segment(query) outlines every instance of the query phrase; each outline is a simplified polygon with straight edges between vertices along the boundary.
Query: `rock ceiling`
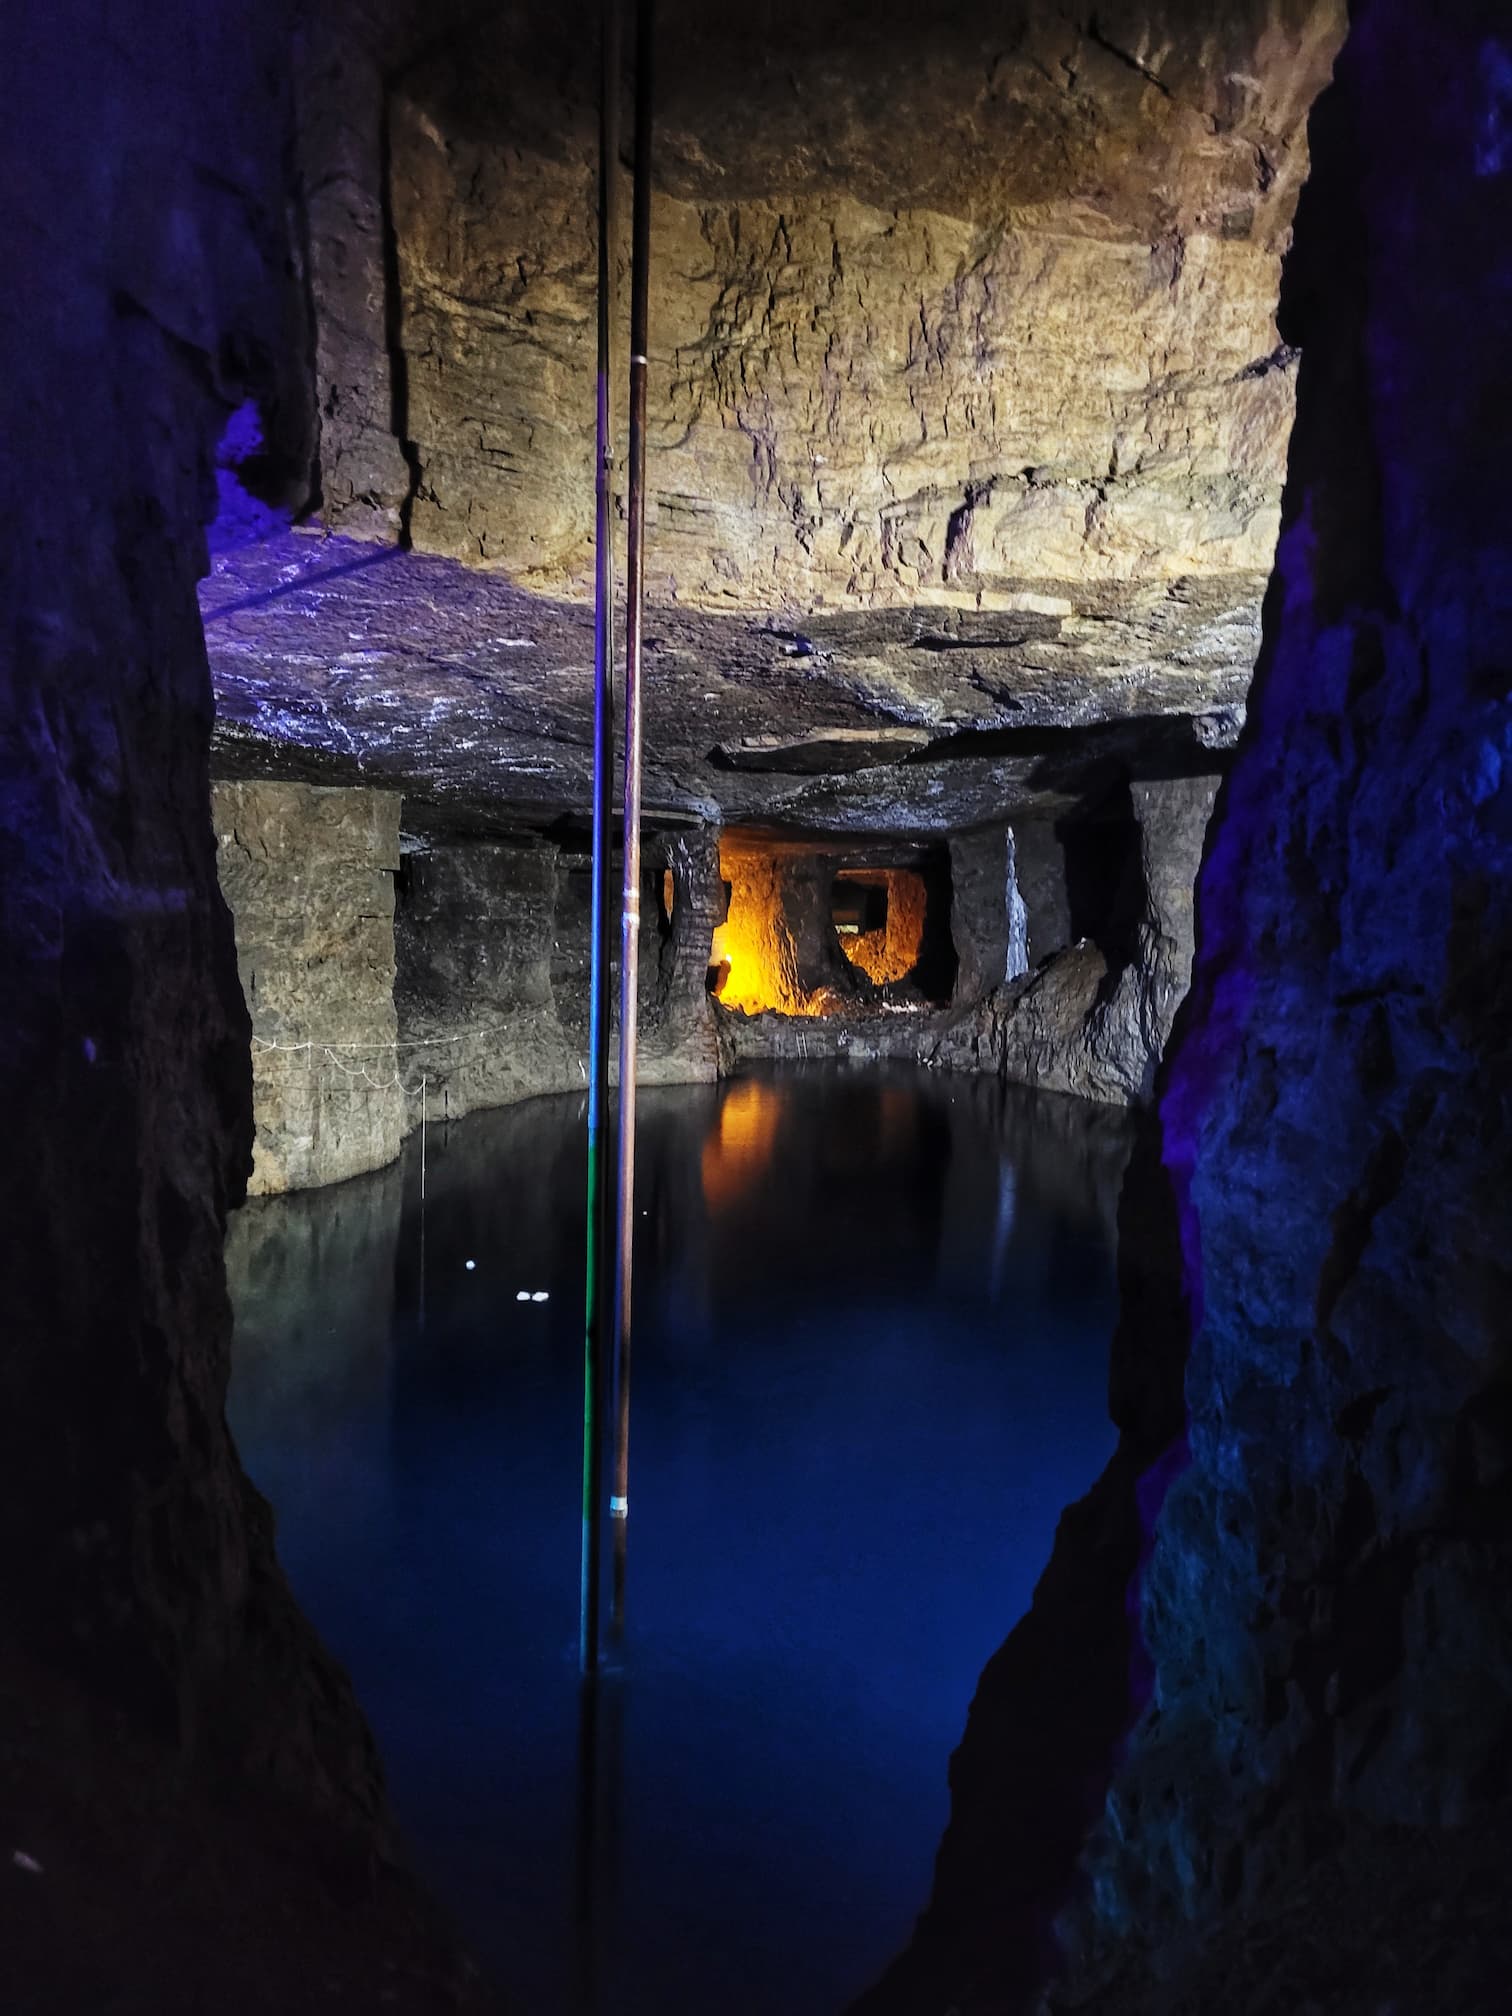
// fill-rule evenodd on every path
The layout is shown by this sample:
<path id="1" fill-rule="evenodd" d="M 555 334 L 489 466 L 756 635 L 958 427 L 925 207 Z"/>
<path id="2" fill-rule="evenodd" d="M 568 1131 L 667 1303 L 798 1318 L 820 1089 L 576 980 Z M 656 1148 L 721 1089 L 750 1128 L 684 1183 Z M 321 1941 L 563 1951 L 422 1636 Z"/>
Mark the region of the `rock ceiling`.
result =
<path id="1" fill-rule="evenodd" d="M 1338 0 L 1236 0 L 1223 7 L 941 7 L 921 40 L 917 9 L 776 6 L 734 27 L 691 3 L 662 11 L 652 296 L 647 797 L 659 809 L 854 831 L 932 831 L 1078 795 L 1113 747 L 1201 748 L 1229 738 L 1253 667 L 1291 423 L 1294 367 L 1273 325 L 1280 263 L 1305 165 L 1305 119 L 1343 30 Z M 403 64 L 404 33 L 389 20 L 384 86 L 344 55 L 306 82 L 305 180 L 309 195 L 324 539 L 289 532 L 221 555 L 204 594 L 225 769 L 345 770 L 401 785 L 443 815 L 543 819 L 587 805 L 594 221 L 593 32 L 571 7 L 514 9 Z"/>

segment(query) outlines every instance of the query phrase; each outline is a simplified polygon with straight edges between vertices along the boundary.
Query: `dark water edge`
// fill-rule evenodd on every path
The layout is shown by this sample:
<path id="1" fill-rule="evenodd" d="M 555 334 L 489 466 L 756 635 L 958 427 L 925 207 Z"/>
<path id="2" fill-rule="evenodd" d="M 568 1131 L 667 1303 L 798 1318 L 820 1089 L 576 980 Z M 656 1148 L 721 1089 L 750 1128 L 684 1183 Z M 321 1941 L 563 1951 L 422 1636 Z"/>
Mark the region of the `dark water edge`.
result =
<path id="1" fill-rule="evenodd" d="M 597 2003 L 606 2016 L 715 2008 L 739 2016 L 838 2011 L 900 1948 L 925 1897 L 947 1806 L 946 1767 L 982 1667 L 1027 1605 L 1062 1507 L 1085 1491 L 1112 1451 L 1106 1363 L 1115 1310 L 1114 1221 L 1131 1130 L 1120 1113 L 972 1079 L 817 1067 L 641 1095 L 629 1635 L 622 1670 L 606 1684 Z M 418 1138 L 394 1168 L 328 1190 L 249 1204 L 233 1221 L 227 1256 L 237 1321 L 230 1417 L 246 1463 L 279 1515 L 279 1550 L 299 1596 L 353 1676 L 384 1750 L 394 1801 L 420 1867 L 521 2006 L 546 2014 L 574 2007 L 579 1489 L 584 1149 L 582 1101 L 534 1101 L 429 1133 L 423 1210 Z"/>

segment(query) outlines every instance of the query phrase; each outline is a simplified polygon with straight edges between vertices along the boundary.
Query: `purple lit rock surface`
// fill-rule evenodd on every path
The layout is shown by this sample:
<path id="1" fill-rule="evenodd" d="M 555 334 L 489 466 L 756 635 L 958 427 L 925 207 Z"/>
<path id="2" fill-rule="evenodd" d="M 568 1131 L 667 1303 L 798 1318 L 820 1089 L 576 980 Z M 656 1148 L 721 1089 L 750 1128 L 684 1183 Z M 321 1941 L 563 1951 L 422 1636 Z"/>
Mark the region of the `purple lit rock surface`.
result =
<path id="1" fill-rule="evenodd" d="M 1328 1981 L 1350 2008 L 1419 1993 L 1417 2006 L 1493 2008 L 1498 1946 L 1484 1944 L 1464 1885 L 1505 1900 L 1505 1863 L 1483 1861 L 1505 1820 L 1512 1692 L 1509 1519 L 1512 1455 L 1506 1145 L 1512 1120 L 1512 832 L 1506 777 L 1512 742 L 1512 567 L 1506 550 L 1504 365 L 1512 308 L 1512 182 L 1504 156 L 1506 51 L 1489 8 L 1379 1 L 1361 16 L 1310 129 L 1314 163 L 1283 288 L 1282 332 L 1304 350 L 1280 553 L 1247 728 L 1218 806 L 1198 891 L 1195 979 L 1163 1081 L 1159 1136 L 1137 1151 L 1123 1199 L 1122 1314 L 1112 1386 L 1121 1450 L 1093 1493 L 1066 1516 L 1031 1613 L 988 1667 L 952 1770 L 953 1814 L 919 1936 L 866 2009 L 996 2011 L 1027 1990 L 1080 1862 L 1091 1891 L 1059 1927 L 1073 1975 L 1047 2006 L 1125 2011 L 1290 2006 Z"/>

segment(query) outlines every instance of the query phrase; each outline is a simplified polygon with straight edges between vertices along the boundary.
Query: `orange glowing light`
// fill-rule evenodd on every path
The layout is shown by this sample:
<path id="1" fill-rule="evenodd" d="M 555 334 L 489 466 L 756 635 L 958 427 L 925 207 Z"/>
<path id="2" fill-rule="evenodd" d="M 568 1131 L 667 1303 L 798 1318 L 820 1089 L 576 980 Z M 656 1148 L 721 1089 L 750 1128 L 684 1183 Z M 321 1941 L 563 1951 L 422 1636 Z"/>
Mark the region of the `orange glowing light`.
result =
<path id="1" fill-rule="evenodd" d="M 921 875 L 905 868 L 861 871 L 842 871 L 839 880 L 887 888 L 886 922 L 883 927 L 840 939 L 842 948 L 849 961 L 879 986 L 903 979 L 917 964 L 922 947 L 928 895 Z"/>
<path id="2" fill-rule="evenodd" d="M 823 1012 L 821 995 L 805 990 L 799 981 L 797 951 L 783 915 L 779 867 L 770 855 L 726 845 L 721 850 L 721 873 L 730 888 L 728 917 L 713 933 L 710 964 L 723 972 L 715 994 L 722 1004 L 751 1015 L 772 1008 L 789 1015 L 807 1016 Z"/>
<path id="3" fill-rule="evenodd" d="M 717 1127 L 705 1138 L 700 1159 L 701 1185 L 709 1210 L 716 1212 L 727 1208 L 758 1181 L 771 1161 L 782 1108 L 782 1094 L 778 1088 L 762 1080 L 744 1079 L 732 1083 L 720 1102 Z"/>

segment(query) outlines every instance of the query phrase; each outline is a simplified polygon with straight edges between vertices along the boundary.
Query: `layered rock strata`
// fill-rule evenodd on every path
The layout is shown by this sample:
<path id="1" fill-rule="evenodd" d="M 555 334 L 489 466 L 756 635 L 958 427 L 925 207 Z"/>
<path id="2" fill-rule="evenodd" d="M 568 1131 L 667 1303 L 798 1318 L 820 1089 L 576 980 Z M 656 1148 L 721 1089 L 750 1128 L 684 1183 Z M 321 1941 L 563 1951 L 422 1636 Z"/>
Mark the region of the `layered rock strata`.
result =
<path id="1" fill-rule="evenodd" d="M 919 65 L 916 20 L 902 5 L 874 9 L 861 39 L 848 9 L 788 6 L 737 32 L 690 7 L 664 25 L 654 235 L 651 579 L 658 602 L 755 610 L 897 603 L 1076 621 L 1092 583 L 1132 610 L 1143 586 L 1197 576 L 1224 584 L 1225 614 L 1255 606 L 1273 546 L 1294 372 L 1273 327 L 1277 266 L 1307 159 L 1302 123 L 1343 25 L 1338 7 L 1159 10 L 1125 0 L 1086 24 L 1025 7 L 989 31 L 964 3 L 935 10 L 928 63 Z M 392 169 L 417 545 L 505 566 L 520 582 L 547 590 L 587 582 L 592 480 L 575 415 L 592 411 L 593 37 L 570 9 L 554 25 L 501 19 L 465 68 L 447 51 L 409 70 L 393 109 Z"/>
<path id="2" fill-rule="evenodd" d="M 654 232 L 647 803 L 731 825 L 756 818 L 810 831 L 944 833 L 1067 805 L 1035 732 L 1180 717 L 1208 740 L 1231 732 L 1259 642 L 1259 600 L 1274 541 L 1296 362 L 1273 326 L 1277 274 L 1306 160 L 1303 120 L 1343 29 L 1341 0 L 1072 10 L 1015 5 L 989 23 L 965 0 L 934 10 L 924 63 L 913 11 L 890 1 L 858 25 L 846 5 L 783 6 L 751 22 L 686 4 L 663 15 Z M 227 773 L 342 761 L 395 789 L 550 819 L 588 804 L 595 16 L 586 6 L 485 18 L 460 4 L 340 0 L 307 26 L 299 68 L 325 526 L 418 548 L 287 540 L 228 556 L 207 596 Z"/>
<path id="3" fill-rule="evenodd" d="M 960 837 L 947 852 L 904 848 L 913 866 L 883 865 L 890 851 L 678 827 L 648 834 L 643 865 L 639 1074 L 644 1084 L 697 1082 L 756 1058 L 851 1056 L 993 1071 L 1008 1079 L 1114 1103 L 1141 1103 L 1186 983 L 1191 951 L 1190 884 L 1215 780 L 1197 777 L 1127 785 L 1128 821 L 1024 822 Z M 587 1083 L 591 919 L 588 859 L 570 843 L 411 835 L 400 863 L 400 801 L 394 793 L 269 782 L 221 783 L 214 792 L 221 886 L 234 912 L 242 990 L 252 1012 L 256 1134 L 253 1191 L 327 1184 L 391 1161 L 410 1127 Z M 879 978 L 845 953 L 831 908 L 837 874 L 888 890 L 888 924 L 874 933 L 873 956 L 908 945 Z M 1078 916 L 1098 933 L 1028 965 L 1029 950 L 1064 939 Z M 1086 893 L 1066 865 L 1086 854 L 1098 864 Z M 1031 877 L 1027 903 L 1017 882 L 1020 852 Z"/>
<path id="4" fill-rule="evenodd" d="M 249 1192 L 266 1193 L 333 1182 L 388 1163 L 397 1155 L 404 1130 L 405 1097 L 395 1009 L 394 876 L 399 864 L 399 799 L 394 794 L 267 783 L 220 783 L 212 794 L 220 887 L 234 918 L 239 978 L 251 1017 L 255 1140 Z"/>

